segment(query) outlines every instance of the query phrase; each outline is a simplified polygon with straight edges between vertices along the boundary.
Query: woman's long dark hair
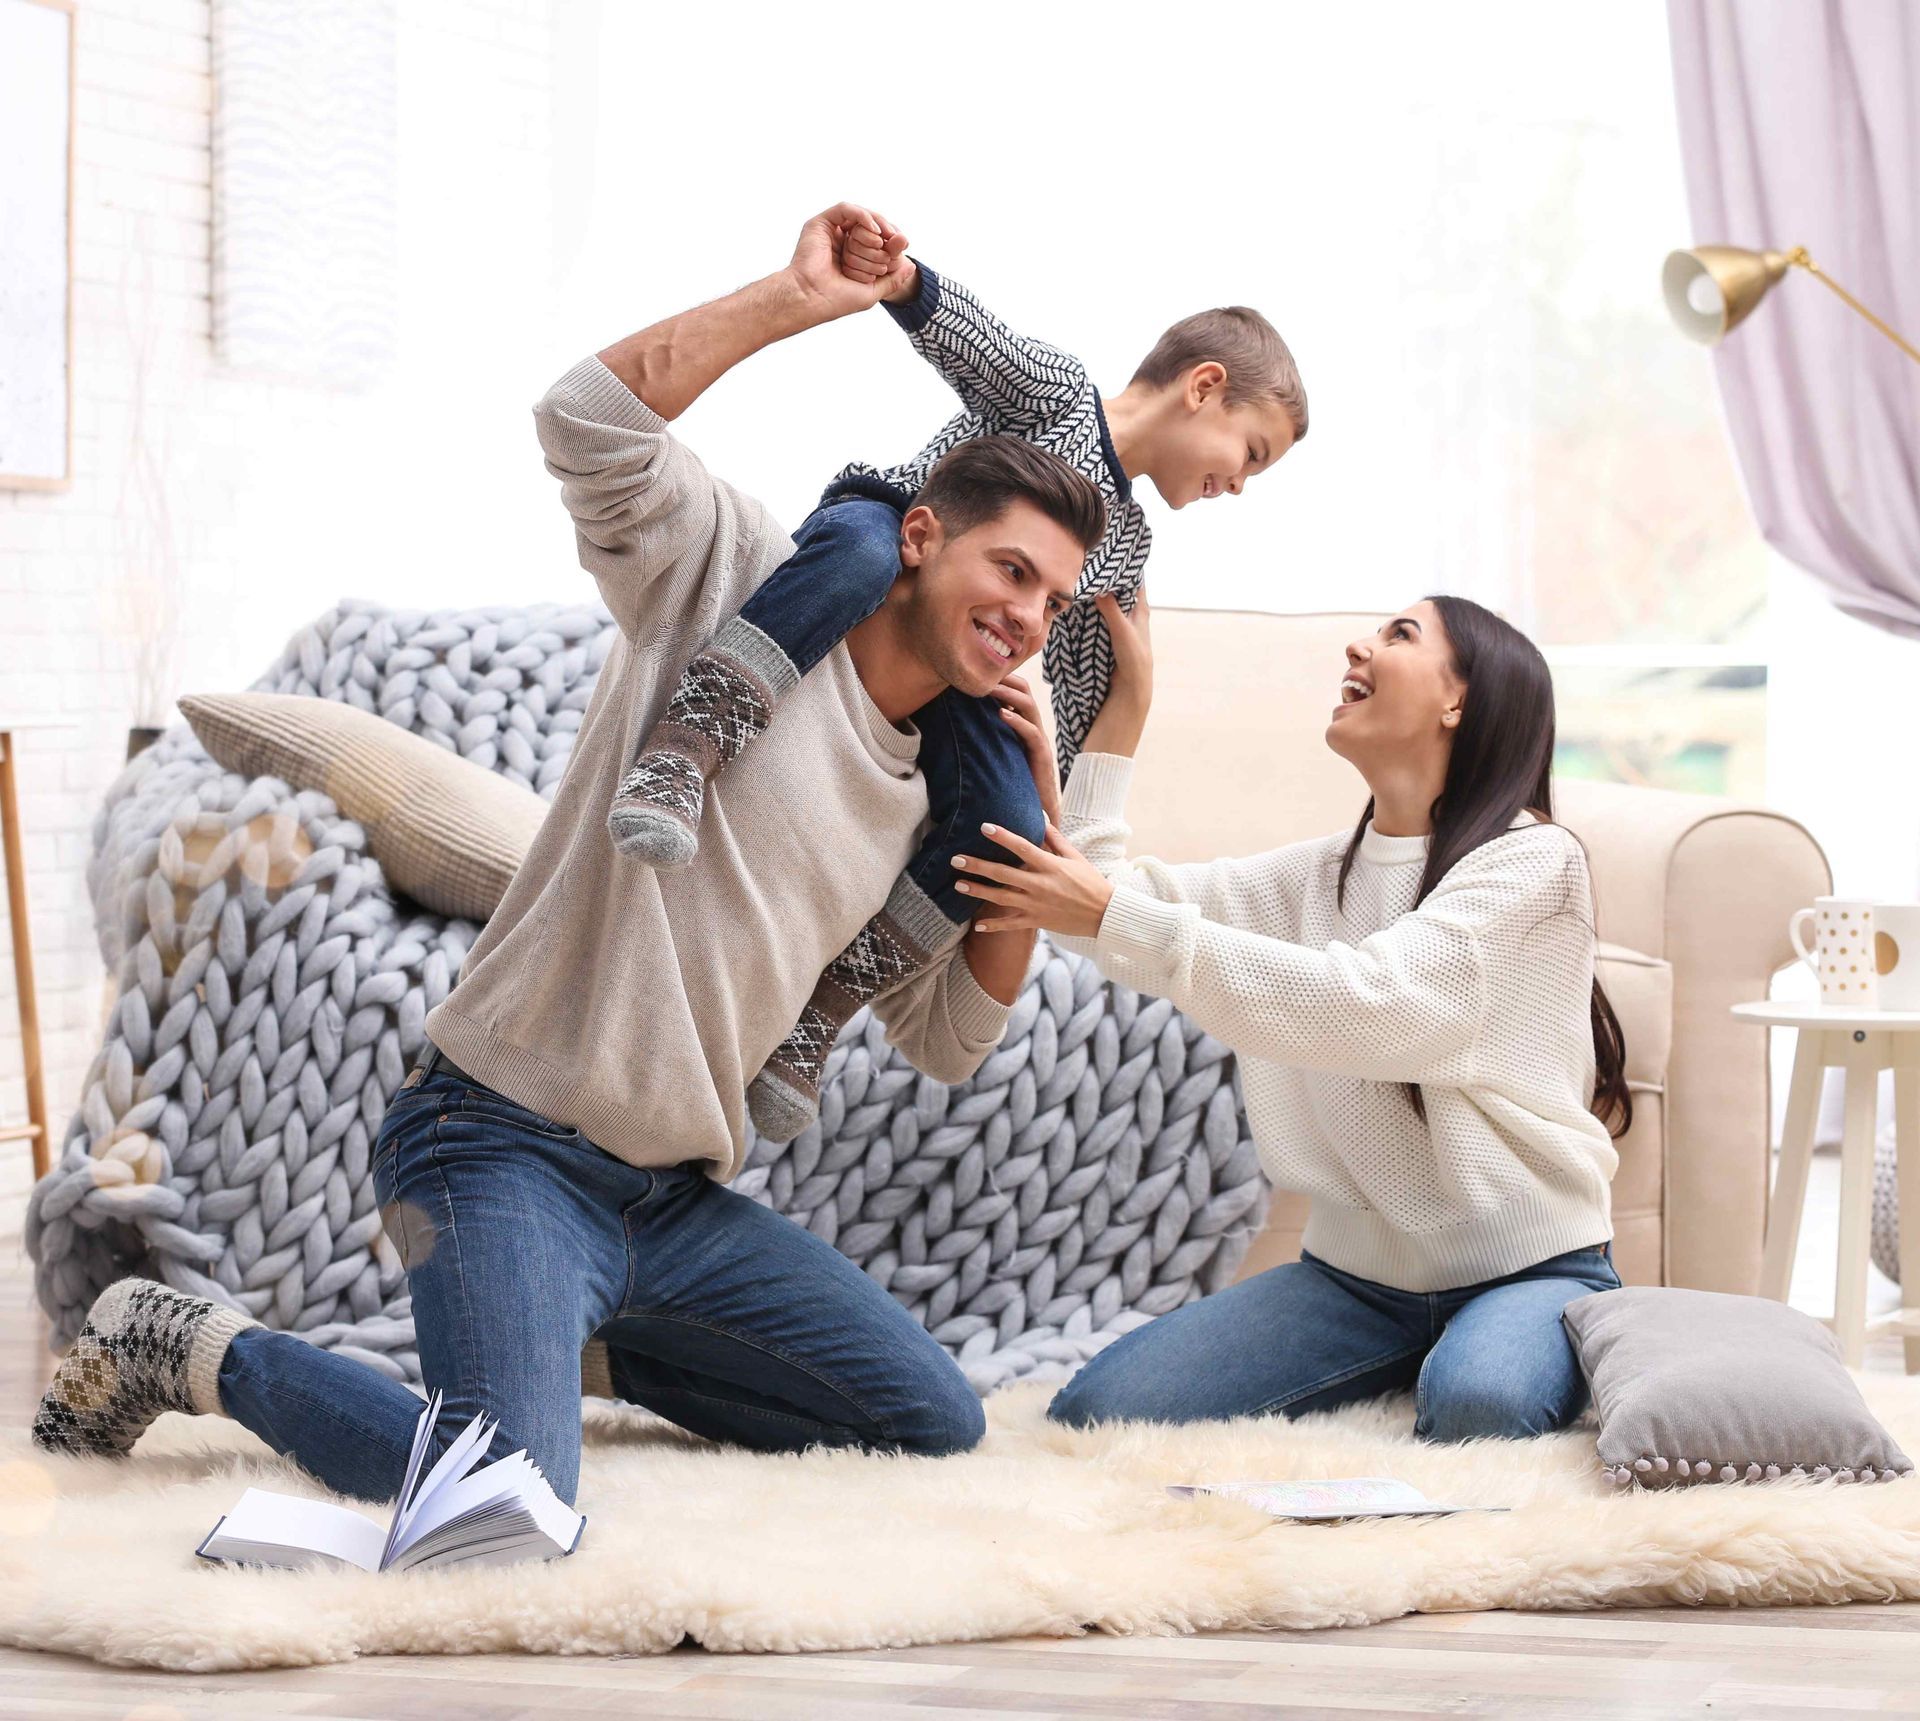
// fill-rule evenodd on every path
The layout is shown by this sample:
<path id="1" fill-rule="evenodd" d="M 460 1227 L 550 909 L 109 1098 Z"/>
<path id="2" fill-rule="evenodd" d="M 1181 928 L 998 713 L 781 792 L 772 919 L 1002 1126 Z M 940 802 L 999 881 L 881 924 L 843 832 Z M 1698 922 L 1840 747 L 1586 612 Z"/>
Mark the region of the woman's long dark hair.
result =
<path id="1" fill-rule="evenodd" d="M 1414 905 L 1425 900 L 1456 862 L 1484 844 L 1504 836 L 1524 811 L 1547 823 L 1553 820 L 1551 773 L 1555 741 L 1555 707 L 1550 670 L 1538 649 L 1524 634 L 1476 602 L 1456 596 L 1429 597 L 1445 629 L 1456 675 L 1469 688 L 1455 733 L 1443 790 L 1431 809 L 1433 832 Z M 1592 985 L 1590 1013 L 1596 1063 L 1596 1084 L 1591 1108 L 1617 1138 L 1630 1128 L 1633 1107 L 1625 1075 L 1625 1038 L 1597 976 Z M 1374 806 L 1370 798 L 1339 865 L 1338 889 L 1340 900 Z M 1418 1085 L 1408 1084 L 1415 1107 L 1425 1116 Z"/>

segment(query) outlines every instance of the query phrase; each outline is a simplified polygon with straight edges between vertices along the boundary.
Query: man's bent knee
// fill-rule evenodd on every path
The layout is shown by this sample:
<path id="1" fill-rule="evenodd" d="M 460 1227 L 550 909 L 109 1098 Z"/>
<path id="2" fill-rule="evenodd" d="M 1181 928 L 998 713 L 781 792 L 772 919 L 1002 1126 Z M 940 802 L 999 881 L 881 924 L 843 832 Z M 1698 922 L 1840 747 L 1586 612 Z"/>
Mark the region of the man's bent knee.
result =
<path id="1" fill-rule="evenodd" d="M 952 1384 L 929 1390 L 895 1419 L 895 1439 L 900 1451 L 922 1456 L 946 1456 L 969 1451 L 980 1443 L 986 1428 L 983 1404 L 956 1367 Z"/>

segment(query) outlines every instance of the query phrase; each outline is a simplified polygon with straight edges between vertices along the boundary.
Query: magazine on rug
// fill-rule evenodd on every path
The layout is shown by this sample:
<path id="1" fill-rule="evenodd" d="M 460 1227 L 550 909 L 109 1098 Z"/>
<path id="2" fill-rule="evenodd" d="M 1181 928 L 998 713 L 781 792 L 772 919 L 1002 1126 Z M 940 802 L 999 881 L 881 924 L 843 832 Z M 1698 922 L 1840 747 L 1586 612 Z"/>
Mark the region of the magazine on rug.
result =
<path id="1" fill-rule="evenodd" d="M 1510 1508 L 1451 1505 L 1433 1501 L 1409 1484 L 1389 1478 L 1349 1478 L 1326 1480 L 1283 1482 L 1238 1481 L 1167 1486 L 1168 1493 L 1179 1498 L 1213 1496 L 1234 1499 L 1265 1511 L 1277 1519 L 1306 1522 L 1327 1522 L 1353 1519 L 1409 1516 L 1438 1516 L 1473 1511 L 1502 1512 Z"/>
<path id="2" fill-rule="evenodd" d="M 560 1501 L 524 1450 L 475 1469 L 498 1425 L 482 1415 L 457 1436 L 423 1480 L 419 1477 L 440 1411 L 441 1395 L 436 1391 L 419 1418 L 399 1498 L 386 1528 L 359 1512 L 329 1503 L 249 1488 L 196 1550 L 201 1557 L 226 1564 L 301 1569 L 341 1563 L 371 1572 L 432 1566 L 491 1565 L 565 1557 L 577 1548 L 586 1520 Z"/>

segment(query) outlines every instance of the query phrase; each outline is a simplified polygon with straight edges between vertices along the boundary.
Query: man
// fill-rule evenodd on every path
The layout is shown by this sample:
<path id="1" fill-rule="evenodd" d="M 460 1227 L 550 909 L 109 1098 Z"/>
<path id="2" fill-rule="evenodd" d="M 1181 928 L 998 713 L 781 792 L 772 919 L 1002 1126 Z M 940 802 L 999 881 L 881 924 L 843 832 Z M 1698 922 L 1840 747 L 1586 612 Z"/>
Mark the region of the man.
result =
<path id="1" fill-rule="evenodd" d="M 928 808 L 909 717 L 950 685 L 981 695 L 1037 650 L 1105 523 L 1098 491 L 1053 455 L 1007 438 L 986 438 L 947 457 L 901 525 L 901 571 L 884 603 L 787 696 L 751 752 L 709 796 L 697 862 L 663 874 L 616 854 L 604 808 L 689 656 L 792 549 L 765 508 L 709 474 L 666 426 L 732 366 L 767 344 L 877 303 L 887 284 L 840 266 L 844 233 L 872 217 L 844 204 L 807 222 L 790 265 L 740 292 L 643 330 L 569 371 L 535 409 L 541 444 L 575 523 L 580 557 L 620 626 L 550 813 L 451 994 L 428 1018 L 429 1055 L 393 1099 L 374 1154 L 375 1188 L 407 1267 L 423 1370 L 455 1430 L 482 1410 L 500 1419 L 495 1456 L 524 1447 L 566 1500 L 578 1484 L 580 1349 L 595 1333 L 607 1342 L 617 1392 L 709 1437 L 777 1451 L 828 1441 L 940 1454 L 973 1445 L 984 1421 L 961 1372 L 901 1307 L 828 1244 L 724 1187 L 743 1159 L 745 1086 L 797 1017 L 820 971 L 886 899 Z M 205 1301 L 132 1279 L 104 1292 L 48 1393 L 34 1430 L 44 1446 L 123 1452 L 161 1409 L 230 1414 L 336 1489 L 379 1500 L 397 1493 L 420 1405 L 398 1382 Z M 1030 936 L 973 933 L 877 1007 L 892 1042 L 937 1079 L 964 1080 L 999 1039 L 1031 952 Z"/>

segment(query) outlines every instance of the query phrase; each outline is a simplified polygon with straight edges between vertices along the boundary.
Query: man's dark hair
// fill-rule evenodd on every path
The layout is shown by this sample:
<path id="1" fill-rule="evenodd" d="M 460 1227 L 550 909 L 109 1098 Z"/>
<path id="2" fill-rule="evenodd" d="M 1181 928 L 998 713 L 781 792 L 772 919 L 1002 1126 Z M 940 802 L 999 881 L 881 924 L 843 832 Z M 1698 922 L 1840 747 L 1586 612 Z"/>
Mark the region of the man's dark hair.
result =
<path id="1" fill-rule="evenodd" d="M 931 509 L 949 536 L 957 536 L 1001 515 L 1014 500 L 1026 500 L 1072 535 L 1089 554 L 1101 541 L 1106 531 L 1106 506 L 1095 484 L 1053 453 L 1012 435 L 996 434 L 967 441 L 952 449 L 935 464 L 912 504 Z"/>

